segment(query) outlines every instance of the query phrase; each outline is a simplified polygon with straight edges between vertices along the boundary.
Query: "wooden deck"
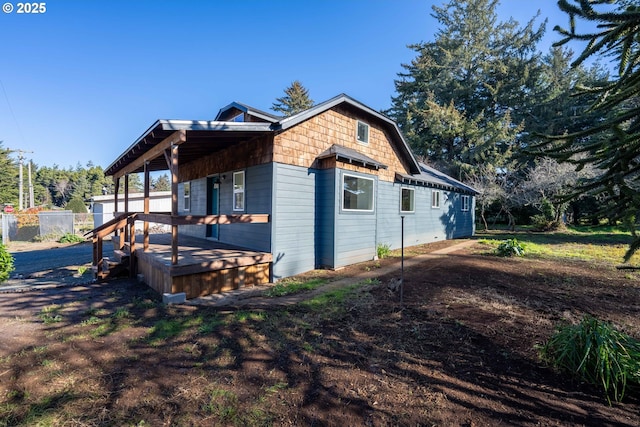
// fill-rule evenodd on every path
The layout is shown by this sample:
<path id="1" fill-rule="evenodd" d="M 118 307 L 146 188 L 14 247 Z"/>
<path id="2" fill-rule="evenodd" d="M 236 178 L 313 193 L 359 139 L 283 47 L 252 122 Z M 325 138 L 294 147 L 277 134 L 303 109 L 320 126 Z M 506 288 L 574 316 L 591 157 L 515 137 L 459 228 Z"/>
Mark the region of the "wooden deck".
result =
<path id="1" fill-rule="evenodd" d="M 180 235 L 178 243 L 178 263 L 172 266 L 172 257 L 171 234 L 150 234 L 148 250 L 143 252 L 142 245 L 137 245 L 134 254 L 134 261 L 137 273 L 141 275 L 144 282 L 161 294 L 185 292 L 188 299 L 269 282 L 272 257 L 271 253 L 250 250 L 213 241 Z M 136 235 L 136 241 L 142 241 Z"/>

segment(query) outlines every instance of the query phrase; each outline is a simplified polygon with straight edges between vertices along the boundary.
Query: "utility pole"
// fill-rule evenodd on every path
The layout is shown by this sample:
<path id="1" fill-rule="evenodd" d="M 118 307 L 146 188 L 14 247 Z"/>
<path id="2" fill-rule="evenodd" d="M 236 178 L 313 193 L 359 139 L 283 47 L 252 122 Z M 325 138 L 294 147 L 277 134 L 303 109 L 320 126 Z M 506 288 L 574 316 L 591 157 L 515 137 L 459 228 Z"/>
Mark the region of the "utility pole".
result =
<path id="1" fill-rule="evenodd" d="M 34 206 L 34 189 L 32 181 L 32 170 L 31 166 L 32 164 L 32 160 L 29 160 L 28 167 L 28 175 L 29 195 L 29 208 L 33 208 Z"/>
<path id="2" fill-rule="evenodd" d="M 23 169 L 24 153 L 33 153 L 33 151 L 29 151 L 20 149 L 16 150 L 11 150 L 10 148 L 9 152 L 14 152 L 18 153 L 19 167 L 19 211 L 22 211 L 24 209 L 24 205 L 23 201 L 24 197 L 23 178 Z M 29 183 L 30 207 L 33 207 L 34 203 L 33 196 L 33 188 L 31 180 L 31 162 L 29 162 L 29 174 L 28 172 Z"/>

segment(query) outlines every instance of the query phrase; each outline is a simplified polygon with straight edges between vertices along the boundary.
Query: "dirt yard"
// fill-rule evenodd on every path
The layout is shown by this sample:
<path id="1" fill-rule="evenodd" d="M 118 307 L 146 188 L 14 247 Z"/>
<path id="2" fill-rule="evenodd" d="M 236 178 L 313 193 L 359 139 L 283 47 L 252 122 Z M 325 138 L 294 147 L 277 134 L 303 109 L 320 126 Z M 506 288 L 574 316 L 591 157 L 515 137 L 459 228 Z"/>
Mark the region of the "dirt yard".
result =
<path id="1" fill-rule="evenodd" d="M 640 339 L 640 275 L 608 265 L 580 262 L 507 259 L 486 255 L 486 249 L 477 243 L 468 249 L 430 259 L 405 271 L 404 307 L 399 306 L 399 293 L 387 289 L 399 276 L 398 271 L 364 281 L 355 275 L 380 271 L 396 259 L 362 264 L 343 271 L 313 273 L 332 280 L 354 277 L 355 296 L 342 303 L 337 299 L 270 300 L 249 297 L 233 307 L 163 306 L 146 287 L 126 280 L 22 293 L 0 294 L 0 425 L 133 426 L 287 425 L 346 426 L 640 426 L 640 400 L 634 395 L 621 404 L 610 405 L 598 390 L 555 373 L 539 362 L 535 346 L 548 338 L 559 322 L 575 322 L 587 313 L 614 323 Z M 414 252 L 429 252 L 451 243 L 444 242 L 417 248 Z"/>

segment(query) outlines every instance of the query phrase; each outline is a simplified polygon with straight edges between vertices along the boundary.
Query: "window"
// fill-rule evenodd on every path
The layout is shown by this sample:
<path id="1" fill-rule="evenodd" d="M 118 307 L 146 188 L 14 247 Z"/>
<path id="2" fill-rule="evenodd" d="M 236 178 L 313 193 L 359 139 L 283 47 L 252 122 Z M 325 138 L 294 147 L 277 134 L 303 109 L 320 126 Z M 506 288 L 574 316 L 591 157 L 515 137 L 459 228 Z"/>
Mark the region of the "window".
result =
<path id="1" fill-rule="evenodd" d="M 400 209 L 401 213 L 410 213 L 415 211 L 414 206 L 414 189 L 408 188 L 401 188 L 401 207 Z"/>
<path id="2" fill-rule="evenodd" d="M 190 208 L 190 182 L 186 182 L 183 184 L 184 194 L 184 210 L 189 212 Z"/>
<path id="3" fill-rule="evenodd" d="M 244 170 L 239 172 L 233 172 L 233 211 L 244 211 L 245 207 L 245 181 Z"/>
<path id="4" fill-rule="evenodd" d="M 357 141 L 364 144 L 368 144 L 369 140 L 369 125 L 363 122 L 359 121 L 357 121 L 357 128 L 356 137 Z"/>
<path id="5" fill-rule="evenodd" d="M 440 208 L 441 198 L 441 191 L 437 190 L 432 190 L 432 208 Z"/>
<path id="6" fill-rule="evenodd" d="M 374 209 L 374 180 L 370 178 L 365 178 L 344 174 L 343 177 L 343 202 L 342 206 L 344 211 L 367 211 L 372 212 Z"/>
<path id="7" fill-rule="evenodd" d="M 469 211 L 470 207 L 470 196 L 466 195 L 463 195 L 461 201 L 462 201 L 461 208 L 462 211 Z"/>

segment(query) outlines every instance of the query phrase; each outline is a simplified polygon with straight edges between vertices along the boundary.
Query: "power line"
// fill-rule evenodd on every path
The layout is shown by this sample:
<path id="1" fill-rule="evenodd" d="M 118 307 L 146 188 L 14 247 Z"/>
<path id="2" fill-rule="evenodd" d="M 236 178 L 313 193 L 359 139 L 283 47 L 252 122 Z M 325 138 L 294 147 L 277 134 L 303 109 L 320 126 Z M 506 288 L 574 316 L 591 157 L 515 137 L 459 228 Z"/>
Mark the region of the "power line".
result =
<path id="1" fill-rule="evenodd" d="M 9 110 L 16 125 L 21 141 L 23 145 L 26 145 L 24 136 L 11 104 L 8 97 L 6 90 L 2 81 L 1 79 L 0 82 L 0 88 L 1 88 L 8 106 Z"/>

